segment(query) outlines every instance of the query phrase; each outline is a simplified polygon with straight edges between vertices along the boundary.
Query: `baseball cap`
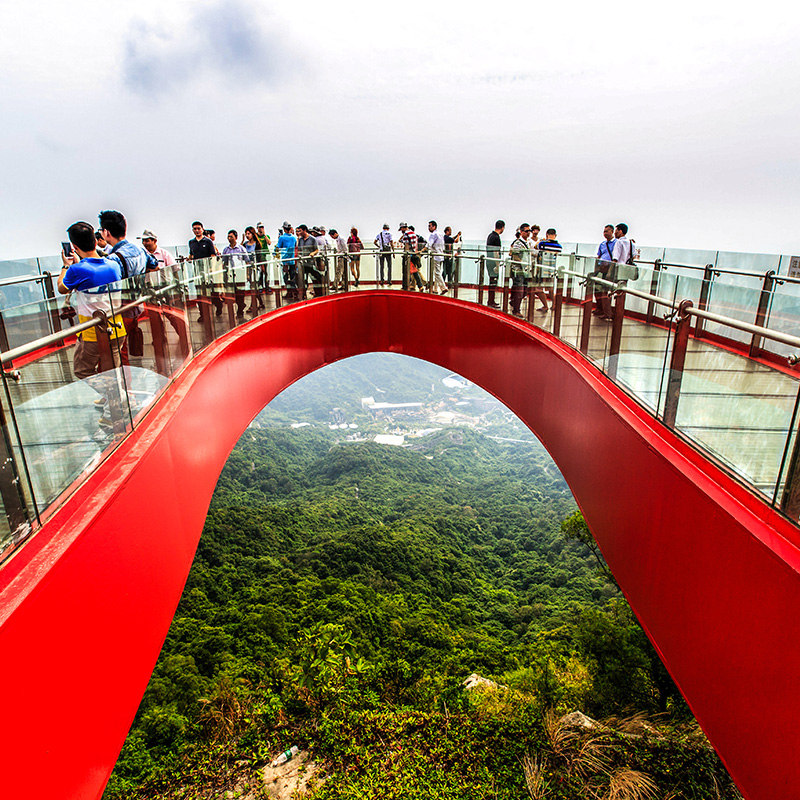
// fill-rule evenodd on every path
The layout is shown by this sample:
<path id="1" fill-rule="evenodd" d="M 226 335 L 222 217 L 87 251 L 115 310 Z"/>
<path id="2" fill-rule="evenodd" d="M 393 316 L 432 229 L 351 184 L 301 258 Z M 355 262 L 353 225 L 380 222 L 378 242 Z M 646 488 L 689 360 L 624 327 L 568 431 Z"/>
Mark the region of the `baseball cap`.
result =
<path id="1" fill-rule="evenodd" d="M 137 239 L 157 239 L 156 234 L 152 231 L 148 229 L 145 229 L 142 234 L 142 235 L 137 237 Z"/>
<path id="2" fill-rule="evenodd" d="M 282 225 L 282 229 L 283 227 L 284 229 L 292 227 L 289 221 L 284 221 Z"/>
<path id="3" fill-rule="evenodd" d="M 256 226 L 257 227 L 264 227 L 264 223 L 260 221 L 259 221 Z"/>

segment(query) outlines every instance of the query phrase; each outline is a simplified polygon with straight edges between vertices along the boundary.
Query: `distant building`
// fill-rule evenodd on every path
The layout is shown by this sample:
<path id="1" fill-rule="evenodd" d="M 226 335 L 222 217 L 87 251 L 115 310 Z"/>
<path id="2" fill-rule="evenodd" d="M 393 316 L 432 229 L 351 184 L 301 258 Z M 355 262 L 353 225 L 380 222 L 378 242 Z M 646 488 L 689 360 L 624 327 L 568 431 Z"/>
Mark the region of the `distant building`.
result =
<path id="1" fill-rule="evenodd" d="M 420 402 L 412 403 L 395 403 L 375 402 L 367 403 L 373 398 L 362 398 L 362 407 L 375 417 L 380 417 L 400 415 L 417 414 L 422 412 L 424 404 Z"/>
<path id="2" fill-rule="evenodd" d="M 442 379 L 442 384 L 449 389 L 463 389 L 468 388 L 472 385 L 471 382 L 456 374 L 452 374 Z"/>
<path id="3" fill-rule="evenodd" d="M 404 446 L 405 438 L 403 435 L 377 434 L 374 439 L 375 442 L 379 444 L 384 444 L 398 446 Z"/>

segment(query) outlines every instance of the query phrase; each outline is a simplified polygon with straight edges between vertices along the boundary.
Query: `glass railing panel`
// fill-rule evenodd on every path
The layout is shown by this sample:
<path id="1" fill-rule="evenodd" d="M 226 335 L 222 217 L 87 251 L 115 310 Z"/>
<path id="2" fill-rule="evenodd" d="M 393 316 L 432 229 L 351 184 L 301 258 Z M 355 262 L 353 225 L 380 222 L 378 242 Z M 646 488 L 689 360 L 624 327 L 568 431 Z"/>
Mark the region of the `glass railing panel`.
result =
<path id="1" fill-rule="evenodd" d="M 586 277 L 594 272 L 595 258 L 591 256 L 566 255 L 556 259 L 556 268 L 561 279 L 561 288 L 563 300 L 561 314 L 559 335 L 561 339 L 573 347 L 579 350 L 581 339 L 581 332 L 583 325 L 583 308 L 587 290 Z M 591 286 L 589 290 L 591 297 Z"/>
<path id="2" fill-rule="evenodd" d="M 747 253 L 724 251 L 719 251 L 717 261 L 715 265 L 718 269 L 730 270 L 734 272 L 750 272 L 763 274 L 771 270 L 778 271 L 780 264 L 780 256 L 775 254 Z"/>
<path id="3" fill-rule="evenodd" d="M 633 245 L 639 252 L 638 260 L 651 263 L 657 260 L 663 261 L 665 251 L 663 247 L 656 247 L 637 244 Z"/>
<path id="4" fill-rule="evenodd" d="M 455 258 L 456 273 L 459 279 L 459 283 L 473 285 L 477 286 L 479 278 L 480 264 L 480 258 L 483 253 L 480 249 L 465 246 L 458 249 Z M 465 294 L 462 299 L 473 299 Z"/>
<path id="5" fill-rule="evenodd" d="M 9 309 L 41 300 L 47 297 L 43 283 L 43 277 L 30 273 L 24 273 L 17 277 L 0 280 L 0 308 L 4 312 Z M 51 278 L 50 283 L 51 291 L 55 295 L 55 279 Z M 21 281 L 27 276 L 29 280 Z"/>
<path id="6" fill-rule="evenodd" d="M 19 437 L 19 433 L 8 389 L 7 382 L 14 382 L 12 375 L 4 371 L 2 377 L 2 394 L 0 398 L 0 455 L 2 462 L 0 469 L 0 502 L 2 509 L 0 516 L 0 563 L 9 556 L 27 537 L 38 522 L 38 515 L 30 477 Z"/>
<path id="7" fill-rule="evenodd" d="M 796 337 L 800 331 L 800 284 L 785 282 L 775 286 L 770 301 L 764 323 L 764 327 Z M 759 346 L 761 350 L 783 357 L 793 356 L 800 356 L 796 349 L 786 345 L 766 339 L 761 339 Z"/>
<path id="8" fill-rule="evenodd" d="M 755 324 L 761 295 L 762 280 L 754 277 L 737 276 L 737 284 L 723 282 L 722 277 L 716 278 L 711 283 L 706 309 L 710 312 L 751 324 Z M 709 334 L 723 337 L 727 340 L 743 344 L 750 341 L 751 334 L 732 327 L 706 321 L 703 326 L 705 331 Z M 726 274 L 725 278 L 735 277 Z"/>
<path id="9" fill-rule="evenodd" d="M 161 299 L 168 296 L 163 290 L 175 281 L 165 281 L 157 272 L 134 277 L 124 282 L 120 291 L 110 295 L 110 303 L 115 319 L 122 319 L 126 338 L 119 340 L 122 369 L 123 408 L 127 410 L 126 424 L 134 425 L 164 390 L 169 383 L 172 372 L 172 354 L 169 349 L 167 327 L 173 327 L 165 317 Z M 180 365 L 181 349 L 176 347 L 176 366 Z M 147 299 L 131 308 L 126 308 L 141 298 Z M 181 320 L 174 319 L 179 331 Z"/>
<path id="10" fill-rule="evenodd" d="M 122 365 L 122 326 L 112 328 L 111 351 L 113 363 L 101 359 L 95 329 L 81 333 L 78 341 L 70 337 L 66 346 L 49 347 L 35 354 L 35 359 L 16 367 L 19 379 L 7 382 L 7 392 L 11 402 L 21 450 L 29 470 L 33 497 L 40 512 L 50 504 L 74 481 L 97 464 L 107 452 L 114 448 L 131 428 L 131 416 L 125 371 Z M 109 311 L 119 306 L 122 284 L 92 298 L 94 307 Z M 79 298 L 72 298 L 79 307 Z"/>
<path id="11" fill-rule="evenodd" d="M 214 270 L 216 266 L 216 258 L 200 259 L 183 262 L 187 278 L 185 300 L 188 318 L 192 352 L 198 352 L 217 338 L 217 310 L 221 318 L 223 304 L 216 291 Z"/>
<path id="12" fill-rule="evenodd" d="M 760 490 L 771 495 L 779 476 L 785 443 L 790 430 L 797 389 L 797 379 L 723 348 L 717 347 L 709 339 L 692 337 L 688 343 L 675 422 L 675 428 L 721 461 L 737 474 Z M 684 294 L 683 287 L 678 285 L 678 294 Z"/>
<path id="13" fill-rule="evenodd" d="M 36 258 L 20 258 L 22 259 L 4 260 L 0 260 L 0 280 L 15 278 L 28 275 L 37 275 L 40 273 L 39 266 L 39 260 Z"/>
<path id="14" fill-rule="evenodd" d="M 358 288 L 353 284 L 351 288 L 360 290 L 378 285 L 380 278 L 380 272 L 378 262 L 379 254 L 372 245 L 362 251 L 359 264 Z M 384 280 L 388 279 L 388 267 L 391 266 L 392 282 L 402 281 L 402 274 L 400 257 L 395 253 L 389 252 L 384 255 Z"/>
<path id="15" fill-rule="evenodd" d="M 715 265 L 717 258 L 717 251 L 704 249 L 690 249 L 665 247 L 662 261 L 672 265 L 684 265 L 701 269 L 710 264 Z"/>
<path id="16" fill-rule="evenodd" d="M 73 310 L 63 295 L 52 299 L 43 299 L 40 294 L 39 299 L 2 310 L 2 331 L 0 331 L 0 342 L 4 334 L 6 342 L 2 342 L 2 349 L 13 349 L 72 325 Z"/>
<path id="17" fill-rule="evenodd" d="M 656 270 L 655 290 L 650 293 L 674 303 L 680 300 L 690 300 L 695 307 L 699 307 L 705 284 L 703 277 L 703 272 L 695 272 L 680 274 L 672 268 Z M 668 309 L 659 306 L 654 312 L 663 316 L 668 313 Z"/>
<path id="18" fill-rule="evenodd" d="M 625 286 L 635 289 L 641 292 L 649 293 L 653 286 L 654 269 L 649 265 L 637 263 L 633 265 L 618 265 L 608 273 L 616 280 L 623 281 Z M 636 315 L 645 316 L 648 308 L 648 301 L 631 295 L 626 298 L 625 308 L 627 313 Z"/>
<path id="19" fill-rule="evenodd" d="M 611 341 L 604 368 L 605 372 L 653 414 L 657 415 L 663 412 L 665 398 L 666 378 L 671 352 L 673 332 L 671 307 L 626 294 L 624 299 L 626 316 L 623 321 L 619 345 Z M 662 282 L 656 295 L 670 304 L 675 303 L 680 283 L 679 279 Z M 660 273 L 640 266 L 637 290 L 648 292 L 649 287 L 659 282 Z"/>
<path id="20" fill-rule="evenodd" d="M 791 427 L 785 443 L 780 473 L 773 489 L 772 498 L 773 504 L 791 516 L 796 523 L 800 517 L 800 503 L 793 498 L 800 498 L 800 444 L 798 437 L 800 422 L 800 381 L 797 385 L 798 395 L 795 399 L 795 412 Z"/>
<path id="21" fill-rule="evenodd" d="M 35 260 L 38 265 L 38 270 L 41 274 L 48 273 L 54 276 L 54 279 L 58 277 L 62 267 L 62 260 L 60 254 L 53 254 L 55 255 L 41 256 L 36 259 Z"/>
<path id="22" fill-rule="evenodd" d="M 598 244 L 592 243 L 576 243 L 573 247 L 569 248 L 565 246 L 565 250 L 568 252 L 573 252 L 577 255 L 587 257 L 587 258 L 592 257 L 597 254 Z"/>

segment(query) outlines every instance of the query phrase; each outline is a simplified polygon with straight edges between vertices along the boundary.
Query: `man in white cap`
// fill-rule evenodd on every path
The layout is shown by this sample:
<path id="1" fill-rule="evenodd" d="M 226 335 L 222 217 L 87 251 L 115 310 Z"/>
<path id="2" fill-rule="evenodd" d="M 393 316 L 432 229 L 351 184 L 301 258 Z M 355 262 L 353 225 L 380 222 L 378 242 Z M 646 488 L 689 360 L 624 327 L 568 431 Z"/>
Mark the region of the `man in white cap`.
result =
<path id="1" fill-rule="evenodd" d="M 167 268 L 172 268 L 172 273 L 177 276 L 178 272 L 175 268 L 176 264 L 174 257 L 166 250 L 158 246 L 158 242 L 156 234 L 151 230 L 145 229 L 140 237 L 136 238 L 141 240 L 143 248 L 156 260 L 159 270 Z"/>

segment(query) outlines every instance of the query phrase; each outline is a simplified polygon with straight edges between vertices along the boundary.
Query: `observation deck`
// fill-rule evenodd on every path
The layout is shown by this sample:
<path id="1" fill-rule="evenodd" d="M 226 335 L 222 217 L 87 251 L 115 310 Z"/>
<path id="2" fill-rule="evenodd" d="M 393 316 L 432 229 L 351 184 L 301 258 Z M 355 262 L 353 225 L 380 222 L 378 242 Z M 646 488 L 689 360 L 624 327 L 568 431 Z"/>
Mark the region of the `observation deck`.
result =
<path id="1" fill-rule="evenodd" d="M 799 353 L 800 281 L 775 274 L 729 273 L 713 264 L 680 265 L 660 259 L 602 278 L 592 257 L 578 251 L 532 267 L 530 275 L 512 275 L 512 265 L 501 259 L 495 286 L 485 251 L 463 247 L 455 257 L 449 295 L 431 297 L 433 262 L 424 257 L 424 291 L 412 292 L 409 267 L 400 253 L 393 257 L 395 284 L 378 288 L 373 255 L 362 253 L 360 282 L 333 293 L 327 277 L 312 287 L 301 277 L 298 300 L 286 302 L 280 261 L 268 255 L 251 263 L 225 263 L 220 259 L 179 263 L 173 271 L 134 278 L 108 293 L 109 314 L 128 312 L 144 334 L 144 350 L 117 369 L 102 315 L 96 326 L 106 369 L 105 404 L 115 411 L 101 428 L 97 389 L 73 377 L 71 358 L 76 330 L 66 326 L 48 274 L 4 284 L 7 290 L 42 298 L 3 307 L 3 464 L 0 485 L 6 523 L 2 535 L 0 638 L 7 653 L 6 682 L 21 691 L 7 709 L 18 729 L 0 733 L 4 753 L 21 773 L 26 762 L 46 771 L 50 796 L 99 797 L 130 723 L 178 601 L 219 471 L 243 428 L 281 388 L 322 365 L 363 352 L 386 350 L 424 358 L 465 376 L 504 401 L 542 440 L 564 475 L 626 597 L 746 797 L 791 797 L 800 791 L 791 723 L 800 709 L 792 679 L 800 664 L 800 637 L 793 635 L 800 606 L 800 447 L 797 442 L 799 384 L 793 354 Z M 514 293 L 527 281 L 548 291 L 549 312 L 538 311 L 530 294 L 513 318 Z M 612 293 L 611 320 L 592 316 L 594 292 Z M 96 697 L 97 709 L 77 712 L 83 692 Z M 30 709 L 33 694 L 43 707 L 40 716 Z M 87 717 L 75 732 L 76 713 Z M 491 292 L 499 308 L 486 308 Z M 54 679 L 53 664 L 66 664 Z"/>

